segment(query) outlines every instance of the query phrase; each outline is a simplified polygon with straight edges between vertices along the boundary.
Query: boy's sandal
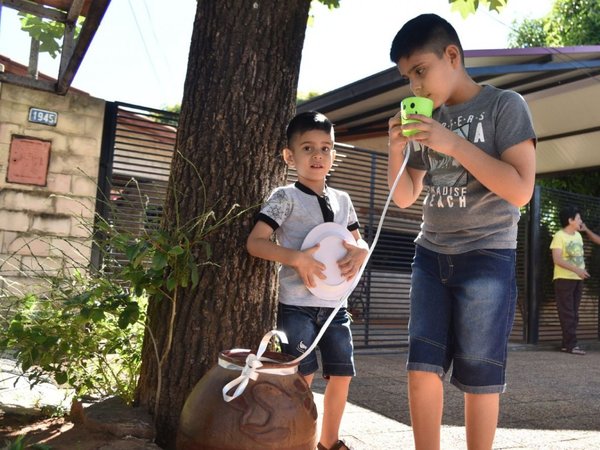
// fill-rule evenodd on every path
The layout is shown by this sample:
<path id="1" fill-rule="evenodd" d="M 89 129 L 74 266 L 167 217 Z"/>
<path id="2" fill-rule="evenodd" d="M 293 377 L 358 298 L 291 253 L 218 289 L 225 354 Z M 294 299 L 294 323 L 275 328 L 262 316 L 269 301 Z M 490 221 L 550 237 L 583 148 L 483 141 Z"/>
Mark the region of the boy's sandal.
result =
<path id="1" fill-rule="evenodd" d="M 320 443 L 318 443 L 317 448 L 317 450 L 351 450 L 342 440 L 338 440 L 332 447 L 328 448 L 323 445 Z"/>

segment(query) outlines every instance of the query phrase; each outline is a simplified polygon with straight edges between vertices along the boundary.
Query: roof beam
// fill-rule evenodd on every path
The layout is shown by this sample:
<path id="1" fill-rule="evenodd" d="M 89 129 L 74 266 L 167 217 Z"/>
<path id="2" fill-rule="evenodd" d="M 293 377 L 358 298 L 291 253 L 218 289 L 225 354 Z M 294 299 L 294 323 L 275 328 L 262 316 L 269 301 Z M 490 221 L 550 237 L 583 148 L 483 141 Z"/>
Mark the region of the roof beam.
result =
<path id="1" fill-rule="evenodd" d="M 87 15 L 74 47 L 72 53 L 67 62 L 61 69 L 58 78 L 56 92 L 61 95 L 65 94 L 70 86 L 85 55 L 108 7 L 111 0 L 95 0 Z"/>
<path id="2" fill-rule="evenodd" d="M 0 72 L 0 82 L 4 82 L 20 86 L 44 91 L 49 92 L 55 92 L 56 88 L 56 83 L 45 80 L 39 79 L 35 79 L 30 77 L 3 72 Z"/>
<path id="3" fill-rule="evenodd" d="M 63 37 L 63 41 L 59 71 L 60 74 L 65 71 L 68 63 L 73 54 L 75 43 L 75 35 L 77 22 L 83 7 L 84 0 L 73 0 L 68 12 L 66 21 L 64 25 L 65 27 Z"/>
<path id="4" fill-rule="evenodd" d="M 503 75 L 515 73 L 567 71 L 589 69 L 595 69 L 600 67 L 600 60 L 578 60 L 572 59 L 565 62 L 532 63 L 504 65 L 477 67 L 472 67 L 466 69 L 470 76 L 486 76 Z"/>
<path id="5" fill-rule="evenodd" d="M 39 17 L 51 19 L 57 22 L 64 23 L 67 19 L 67 14 L 59 10 L 53 8 L 49 8 L 26 0 L 2 0 L 2 5 L 15 9 L 19 11 L 35 15 Z"/>
<path id="6" fill-rule="evenodd" d="M 578 136 L 586 134 L 594 133 L 600 131 L 600 126 L 596 126 L 598 127 L 593 127 L 585 129 L 573 130 L 568 132 L 541 137 L 537 137 L 539 142 L 548 141 L 574 136 Z"/>
<path id="7" fill-rule="evenodd" d="M 82 8 L 83 8 L 84 0 L 73 0 L 70 8 L 67 14 L 67 21 L 70 22 L 76 23 L 78 19 L 81 14 Z"/>

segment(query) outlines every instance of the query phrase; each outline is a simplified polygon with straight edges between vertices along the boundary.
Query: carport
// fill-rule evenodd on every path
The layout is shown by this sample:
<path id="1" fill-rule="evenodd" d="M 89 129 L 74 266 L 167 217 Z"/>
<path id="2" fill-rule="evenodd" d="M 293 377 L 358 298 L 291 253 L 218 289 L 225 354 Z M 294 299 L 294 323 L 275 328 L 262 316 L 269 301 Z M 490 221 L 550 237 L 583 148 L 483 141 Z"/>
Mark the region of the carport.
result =
<path id="1" fill-rule="evenodd" d="M 477 82 L 517 91 L 523 95 L 530 107 L 538 137 L 537 154 L 537 176 L 549 176 L 580 170 L 596 170 L 600 165 L 600 46 L 581 47 L 474 50 L 465 52 L 465 61 L 468 72 Z M 387 119 L 396 113 L 401 99 L 411 94 L 409 87 L 400 77 L 395 67 L 383 71 L 300 104 L 298 111 L 317 110 L 327 115 L 335 124 L 340 158 L 329 180 L 332 186 L 347 190 L 355 200 L 361 224 L 368 239 L 378 221 L 387 192 L 385 177 L 387 153 Z M 418 205 L 406 210 L 391 207 L 388 213 L 381 237 L 363 282 L 350 299 L 351 307 L 357 311 L 353 328 L 358 346 L 375 347 L 404 345 L 408 312 L 408 289 L 412 238 L 418 233 L 421 211 Z M 548 226 L 548 220 L 556 215 L 556 210 L 561 204 L 574 202 L 588 212 L 588 226 L 600 229 L 600 200 L 560 191 L 543 190 L 538 186 L 532 202 L 522 212 L 519 233 L 518 264 L 519 304 L 511 338 L 513 342 L 555 342 L 560 339 L 560 329 L 553 299 L 548 249 L 552 228 Z M 599 326 L 598 299 L 600 283 L 600 248 L 586 245 L 586 259 L 594 271 L 587 282 L 581 309 L 580 336 L 584 339 L 598 340 Z"/>

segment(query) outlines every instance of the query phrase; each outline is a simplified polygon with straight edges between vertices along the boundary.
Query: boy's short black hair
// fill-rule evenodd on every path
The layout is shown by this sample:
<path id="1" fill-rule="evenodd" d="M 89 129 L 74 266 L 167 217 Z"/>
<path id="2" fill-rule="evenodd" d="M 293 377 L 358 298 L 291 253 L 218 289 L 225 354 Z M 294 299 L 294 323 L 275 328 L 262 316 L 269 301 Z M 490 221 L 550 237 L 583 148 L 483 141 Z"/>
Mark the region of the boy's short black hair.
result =
<path id="1" fill-rule="evenodd" d="M 576 215 L 581 213 L 576 206 L 570 205 L 562 208 L 559 213 L 559 217 L 560 223 L 563 228 L 569 225 L 569 219 L 575 219 Z"/>
<path id="2" fill-rule="evenodd" d="M 453 26 L 446 20 L 435 14 L 422 14 L 405 23 L 395 36 L 390 51 L 390 59 L 396 65 L 401 58 L 409 58 L 414 52 L 424 50 L 434 52 L 440 59 L 448 45 L 456 45 L 459 49 L 462 62 L 464 66 L 464 53 L 457 33 Z"/>
<path id="3" fill-rule="evenodd" d="M 316 111 L 307 111 L 296 115 L 289 123 L 286 130 L 286 134 L 288 146 L 290 145 L 293 137 L 299 134 L 314 130 L 320 130 L 325 132 L 331 134 L 333 127 L 332 122 L 323 114 Z"/>

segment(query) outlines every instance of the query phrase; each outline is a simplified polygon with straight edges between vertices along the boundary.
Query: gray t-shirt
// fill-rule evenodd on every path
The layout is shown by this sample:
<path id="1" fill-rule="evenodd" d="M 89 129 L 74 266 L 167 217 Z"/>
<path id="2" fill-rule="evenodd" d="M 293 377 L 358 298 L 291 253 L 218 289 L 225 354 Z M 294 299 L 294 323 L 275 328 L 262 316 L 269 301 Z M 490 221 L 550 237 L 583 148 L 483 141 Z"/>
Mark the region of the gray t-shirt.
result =
<path id="1" fill-rule="evenodd" d="M 411 144 L 408 166 L 427 171 L 424 180 L 426 195 L 423 205 L 423 224 L 415 242 L 430 250 L 445 254 L 457 254 L 479 249 L 516 249 L 517 226 L 520 215 L 519 209 L 490 191 L 476 179 L 453 158 L 418 144 Z M 498 159 L 505 150 L 521 142 L 536 138 L 528 106 L 522 96 L 515 92 L 484 85 L 478 95 L 463 104 L 439 107 L 432 117 L 460 136 L 468 140 L 488 154 Z"/>
<path id="2" fill-rule="evenodd" d="M 299 250 L 307 234 L 315 227 L 325 222 L 324 197 L 320 199 L 318 195 L 305 186 L 297 183 L 277 188 L 273 191 L 262 208 L 258 218 L 271 226 L 275 231 L 278 244 L 284 247 Z M 294 269 L 281 264 L 279 274 L 279 302 L 289 305 L 317 307 L 334 307 L 338 301 L 320 299 L 312 294 L 306 287 Z M 333 216 L 327 219 L 345 227 L 351 231 L 359 228 L 357 216 L 349 196 L 346 192 L 327 187 L 324 193 Z"/>

